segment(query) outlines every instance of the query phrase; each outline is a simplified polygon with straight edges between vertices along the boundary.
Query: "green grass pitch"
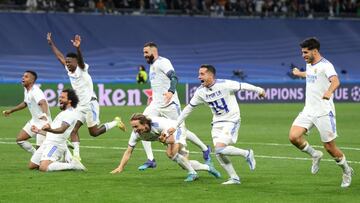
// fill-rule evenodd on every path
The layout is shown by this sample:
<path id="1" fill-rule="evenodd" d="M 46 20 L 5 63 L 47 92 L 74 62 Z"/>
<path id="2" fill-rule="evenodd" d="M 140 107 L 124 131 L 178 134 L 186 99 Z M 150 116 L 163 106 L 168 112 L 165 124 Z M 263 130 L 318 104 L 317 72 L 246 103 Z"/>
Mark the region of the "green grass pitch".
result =
<path id="1" fill-rule="evenodd" d="M 85 127 L 80 130 L 82 163 L 88 168 L 88 172 L 75 172 L 71 171 L 63 172 L 43 173 L 26 169 L 31 156 L 15 144 L 16 135 L 30 117 L 27 109 L 17 112 L 7 118 L 0 117 L 0 182 L 0 202 L 183 202 L 318 202 L 360 202 L 360 143 L 360 105 L 337 103 L 337 109 L 338 145 L 345 153 L 355 171 L 351 187 L 346 189 L 340 188 L 341 178 L 341 170 L 326 152 L 321 164 L 319 173 L 315 176 L 310 173 L 311 161 L 308 156 L 290 145 L 287 137 L 290 126 L 294 119 L 302 108 L 303 104 L 240 104 L 242 119 L 237 146 L 243 148 L 250 148 L 254 150 L 257 162 L 257 169 L 252 173 L 242 157 L 231 157 L 233 164 L 241 178 L 241 185 L 221 185 L 228 177 L 212 155 L 215 166 L 224 176 L 220 179 L 216 179 L 206 172 L 199 172 L 200 179 L 192 183 L 185 183 L 186 172 L 180 168 L 166 157 L 163 146 L 159 143 L 153 143 L 154 154 L 158 164 L 158 168 L 140 172 L 136 168 L 146 160 L 145 154 L 140 143 L 136 148 L 131 159 L 123 173 L 114 175 L 108 173 L 117 166 L 127 144 L 130 132 L 124 133 L 117 129 L 113 129 L 107 133 L 97 138 L 92 138 Z M 196 133 L 205 143 L 212 145 L 210 130 L 211 113 L 208 107 L 202 106 L 195 110 L 186 122 L 189 129 Z M 143 111 L 145 107 L 101 107 L 101 121 L 105 122 L 120 114 L 126 122 L 132 113 Z M 317 131 L 313 130 L 308 138 L 311 144 L 325 152 L 321 145 L 320 139 Z M 202 156 L 197 147 L 192 144 L 188 143 L 192 159 L 202 161 Z M 53 117 L 60 111 L 56 108 L 52 108 Z M 1 111 L 7 108 L 0 107 Z"/>

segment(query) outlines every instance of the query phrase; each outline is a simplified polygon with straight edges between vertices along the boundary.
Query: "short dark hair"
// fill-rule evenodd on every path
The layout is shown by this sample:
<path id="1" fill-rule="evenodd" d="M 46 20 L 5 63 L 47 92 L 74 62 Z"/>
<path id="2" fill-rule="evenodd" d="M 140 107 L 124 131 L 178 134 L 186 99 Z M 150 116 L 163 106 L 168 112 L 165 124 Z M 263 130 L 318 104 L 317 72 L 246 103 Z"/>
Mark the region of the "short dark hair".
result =
<path id="1" fill-rule="evenodd" d="M 151 126 L 151 119 L 140 113 L 135 113 L 131 116 L 130 121 L 137 120 L 139 120 L 140 124 L 144 125 L 145 124 L 149 124 L 147 125 Z"/>
<path id="2" fill-rule="evenodd" d="M 311 38 L 308 38 L 301 42 L 300 45 L 301 48 L 306 48 L 310 50 L 311 50 L 315 49 L 320 50 L 320 43 L 318 39 L 314 37 L 309 37 Z"/>
<path id="3" fill-rule="evenodd" d="M 157 48 L 157 45 L 153 42 L 148 42 L 144 44 L 144 47 L 153 47 Z"/>
<path id="4" fill-rule="evenodd" d="M 33 75 L 34 79 L 34 83 L 36 81 L 38 77 L 36 72 L 31 70 L 27 70 L 24 72 L 29 73 L 32 75 Z"/>
<path id="5" fill-rule="evenodd" d="M 143 65 L 139 65 L 140 70 L 145 71 L 146 71 L 145 67 Z"/>
<path id="6" fill-rule="evenodd" d="M 79 100 L 77 95 L 73 89 L 65 89 L 61 92 L 66 92 L 68 97 L 68 100 L 71 100 L 71 106 L 74 108 L 76 108 L 77 104 L 78 104 Z"/>
<path id="7" fill-rule="evenodd" d="M 216 74 L 216 70 L 214 66 L 209 64 L 203 64 L 199 67 L 202 68 L 206 68 L 208 72 L 209 70 L 212 74 L 213 72 L 214 77 Z"/>
<path id="8" fill-rule="evenodd" d="M 67 53 L 66 56 L 67 57 L 72 58 L 76 58 L 77 60 L 78 57 L 76 53 L 70 52 L 71 53 Z"/>

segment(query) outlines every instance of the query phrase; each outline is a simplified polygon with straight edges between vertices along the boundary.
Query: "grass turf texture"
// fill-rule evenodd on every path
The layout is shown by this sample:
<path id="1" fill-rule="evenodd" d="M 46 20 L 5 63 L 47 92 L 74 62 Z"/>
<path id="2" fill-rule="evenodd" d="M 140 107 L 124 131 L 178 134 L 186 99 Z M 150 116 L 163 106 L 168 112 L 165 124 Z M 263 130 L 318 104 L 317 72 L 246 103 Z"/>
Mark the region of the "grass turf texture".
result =
<path id="1" fill-rule="evenodd" d="M 10 118 L 0 117 L 0 178 L 1 182 L 0 193 L 0 202 L 144 202 L 297 202 L 360 202 L 360 180 L 357 174 L 360 169 L 360 141 L 359 137 L 360 111 L 360 104 L 338 104 L 337 108 L 337 126 L 340 137 L 336 140 L 338 145 L 342 148 L 355 171 L 351 187 L 347 189 L 340 188 L 341 178 L 341 171 L 328 154 L 324 153 L 324 159 L 321 163 L 319 173 L 315 175 L 310 174 L 311 160 L 296 160 L 291 158 L 310 158 L 289 144 L 287 136 L 290 125 L 302 108 L 303 104 L 240 104 L 242 119 L 237 146 L 245 149 L 250 148 L 254 149 L 257 162 L 257 169 L 251 173 L 248 166 L 242 157 L 231 157 L 232 161 L 236 170 L 241 178 L 241 185 L 221 185 L 228 177 L 224 170 L 219 165 L 214 155 L 212 156 L 215 166 L 222 174 L 222 179 L 216 179 L 206 172 L 199 172 L 200 180 L 189 184 L 183 181 L 187 174 L 165 156 L 164 147 L 159 143 L 153 143 L 154 154 L 158 164 L 157 168 L 139 172 L 136 168 L 146 160 L 145 154 L 140 143 L 136 147 L 133 155 L 123 173 L 114 175 L 108 173 L 117 166 L 126 147 L 130 132 L 124 133 L 117 129 L 113 129 L 107 133 L 97 138 L 92 138 L 85 127 L 80 130 L 82 163 L 88 168 L 88 172 L 75 172 L 71 171 L 46 173 L 28 170 L 27 165 L 30 158 L 29 154 L 14 144 L 16 135 L 30 117 L 28 110 L 14 113 Z M 202 106 L 195 110 L 187 120 L 187 126 L 194 132 L 206 143 L 212 145 L 210 130 L 211 113 L 208 107 Z M 108 121 L 119 115 L 126 121 L 133 112 L 142 112 L 145 107 L 101 107 L 101 121 Z M 308 139 L 310 143 L 323 151 L 317 130 L 313 129 Z M 202 155 L 197 147 L 192 144 L 188 143 L 192 158 L 202 162 Z M 60 111 L 56 108 L 52 108 L 53 117 Z M 0 107 L 1 111 L 7 108 Z M 130 125 L 126 122 L 128 129 Z"/>

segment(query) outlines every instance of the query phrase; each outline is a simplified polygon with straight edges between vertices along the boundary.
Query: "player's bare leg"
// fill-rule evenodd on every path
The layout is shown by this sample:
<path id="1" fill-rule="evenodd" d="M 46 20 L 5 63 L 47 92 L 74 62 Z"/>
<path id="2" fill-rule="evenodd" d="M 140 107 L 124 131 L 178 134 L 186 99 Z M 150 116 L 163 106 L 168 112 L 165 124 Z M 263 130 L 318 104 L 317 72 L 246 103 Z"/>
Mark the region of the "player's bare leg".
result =
<path id="1" fill-rule="evenodd" d="M 323 154 L 320 150 L 316 150 L 305 140 L 304 135 L 307 131 L 307 129 L 299 126 L 292 126 L 289 133 L 289 139 L 292 144 L 302 151 L 308 154 L 312 157 L 313 161 L 312 162 L 311 172 L 312 174 L 316 174 L 319 170 L 319 166 L 321 158 L 322 158 Z"/>
<path id="2" fill-rule="evenodd" d="M 16 139 L 16 143 L 22 148 L 26 151 L 32 154 L 34 154 L 36 150 L 28 140 L 30 138 L 31 138 L 28 134 L 27 132 L 22 129 L 19 133 Z"/>

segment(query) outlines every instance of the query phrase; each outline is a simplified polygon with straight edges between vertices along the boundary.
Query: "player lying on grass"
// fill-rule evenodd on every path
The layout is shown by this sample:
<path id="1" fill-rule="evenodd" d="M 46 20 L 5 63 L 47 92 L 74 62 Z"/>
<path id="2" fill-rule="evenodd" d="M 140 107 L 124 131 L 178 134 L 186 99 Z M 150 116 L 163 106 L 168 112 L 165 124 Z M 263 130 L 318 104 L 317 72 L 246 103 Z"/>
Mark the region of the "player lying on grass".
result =
<path id="1" fill-rule="evenodd" d="M 46 136 L 46 137 L 42 145 L 36 151 L 33 155 L 29 164 L 29 169 L 38 169 L 45 172 L 48 171 L 73 170 L 87 170 L 81 163 L 78 159 L 71 158 L 71 154 L 67 146 L 66 141 L 69 138 L 70 134 L 74 127 L 76 122 L 76 114 L 75 109 L 79 101 L 77 96 L 74 90 L 70 89 L 67 89 L 62 91 L 61 95 L 59 96 L 59 100 L 61 112 L 59 113 L 51 124 L 47 124 L 40 129 L 33 125 L 31 129 L 32 132 Z M 63 162 L 60 160 L 65 156 L 65 161 Z"/>
<path id="2" fill-rule="evenodd" d="M 123 156 L 118 167 L 110 173 L 121 173 L 124 169 L 129 160 L 134 149 L 136 144 L 141 140 L 150 141 L 159 141 L 163 143 L 167 146 L 166 155 L 172 160 L 176 162 L 184 169 L 188 171 L 188 177 L 183 181 L 189 182 L 193 181 L 199 178 L 199 177 L 196 171 L 202 170 L 207 171 L 213 175 L 217 178 L 221 176 L 219 172 L 211 165 L 213 164 L 206 165 L 194 160 L 187 160 L 188 152 L 185 148 L 186 146 L 186 131 L 183 127 L 175 128 L 176 122 L 172 120 L 160 117 L 147 117 L 142 114 L 135 114 L 130 118 L 130 123 L 135 133 L 132 133 L 128 143 L 128 147 Z M 169 134 L 169 131 L 174 132 Z"/>

